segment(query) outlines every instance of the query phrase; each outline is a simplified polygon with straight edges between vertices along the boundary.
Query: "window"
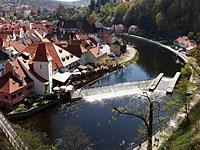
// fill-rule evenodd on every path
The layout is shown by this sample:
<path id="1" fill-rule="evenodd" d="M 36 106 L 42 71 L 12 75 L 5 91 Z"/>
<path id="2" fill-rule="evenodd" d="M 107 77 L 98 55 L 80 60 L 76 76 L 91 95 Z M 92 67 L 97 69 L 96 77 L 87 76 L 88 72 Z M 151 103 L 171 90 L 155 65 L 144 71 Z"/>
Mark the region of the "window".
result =
<path id="1" fill-rule="evenodd" d="M 16 94 L 14 94 L 13 96 L 12 94 L 12 99 L 15 99 L 16 98 Z"/>
<path id="2" fill-rule="evenodd" d="M 3 98 L 8 99 L 8 96 L 6 95 L 3 96 L 5 97 Z"/>
<path id="3" fill-rule="evenodd" d="M 20 92 L 19 91 L 18 96 L 21 96 L 22 94 L 22 92 Z"/>
<path id="4" fill-rule="evenodd" d="M 40 65 L 40 70 L 42 70 L 42 65 Z"/>
<path id="5" fill-rule="evenodd" d="M 32 86 L 33 85 L 31 85 L 27 87 L 27 90 L 31 90 Z"/>

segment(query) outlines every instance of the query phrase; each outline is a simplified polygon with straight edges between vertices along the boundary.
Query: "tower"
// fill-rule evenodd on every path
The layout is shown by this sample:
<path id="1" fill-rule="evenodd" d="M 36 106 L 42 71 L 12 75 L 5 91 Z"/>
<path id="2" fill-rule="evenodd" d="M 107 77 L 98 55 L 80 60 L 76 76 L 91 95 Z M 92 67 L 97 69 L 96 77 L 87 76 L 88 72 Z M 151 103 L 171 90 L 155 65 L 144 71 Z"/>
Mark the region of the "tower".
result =
<path id="1" fill-rule="evenodd" d="M 53 79 L 52 70 L 52 58 L 49 54 L 48 49 L 48 43 L 40 43 L 38 46 L 37 50 L 36 51 L 35 57 L 33 59 L 33 66 L 34 72 L 38 74 L 41 77 L 49 82 L 46 86 L 45 84 L 45 92 L 47 93 L 51 93 L 52 91 L 52 77 Z"/>

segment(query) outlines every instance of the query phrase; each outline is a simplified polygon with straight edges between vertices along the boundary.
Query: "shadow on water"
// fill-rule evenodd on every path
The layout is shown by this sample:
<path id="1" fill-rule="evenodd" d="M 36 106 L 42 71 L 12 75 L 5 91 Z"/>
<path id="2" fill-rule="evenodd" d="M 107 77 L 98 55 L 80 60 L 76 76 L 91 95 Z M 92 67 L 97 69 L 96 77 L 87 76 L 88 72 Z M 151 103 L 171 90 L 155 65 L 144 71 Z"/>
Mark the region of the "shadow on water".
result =
<path id="1" fill-rule="evenodd" d="M 89 140 L 89 146 L 96 150 L 119 150 L 123 148 L 120 145 L 124 139 L 125 143 L 124 147 L 128 147 L 129 142 L 134 141 L 134 138 L 138 135 L 137 131 L 142 125 L 141 121 L 137 119 L 129 117 L 124 117 L 120 116 L 114 124 L 109 128 L 109 120 L 113 117 L 112 106 L 127 106 L 131 97 L 127 96 L 121 97 L 98 101 L 92 102 L 93 103 L 81 101 L 74 104 L 70 106 L 65 105 L 59 106 L 56 108 L 50 109 L 32 117 L 23 121 L 16 122 L 23 126 L 33 127 L 40 131 L 45 132 L 48 134 L 51 143 L 55 143 L 59 145 L 59 142 L 63 142 L 62 141 L 63 132 L 66 127 L 74 126 L 78 127 L 71 131 L 67 130 L 67 136 L 72 136 L 70 135 L 77 131 L 80 131 L 82 136 Z M 151 79 L 158 75 L 160 72 L 164 72 L 166 76 L 174 76 L 176 72 L 180 70 L 181 66 L 176 64 L 175 62 L 177 58 L 169 52 L 162 49 L 156 46 L 142 41 L 138 41 L 136 45 L 139 52 L 139 58 L 136 64 L 132 64 L 121 70 L 91 85 L 91 87 L 107 85 L 131 81 L 135 81 Z M 142 108 L 142 104 L 135 96 L 134 101 L 135 106 Z M 75 139 L 81 137 L 78 134 Z M 130 42 L 134 42 L 130 39 L 129 37 Z M 70 139 L 69 137 L 64 139 Z M 73 138 L 72 142 L 75 142 Z M 60 148 L 62 149 L 62 145 Z"/>

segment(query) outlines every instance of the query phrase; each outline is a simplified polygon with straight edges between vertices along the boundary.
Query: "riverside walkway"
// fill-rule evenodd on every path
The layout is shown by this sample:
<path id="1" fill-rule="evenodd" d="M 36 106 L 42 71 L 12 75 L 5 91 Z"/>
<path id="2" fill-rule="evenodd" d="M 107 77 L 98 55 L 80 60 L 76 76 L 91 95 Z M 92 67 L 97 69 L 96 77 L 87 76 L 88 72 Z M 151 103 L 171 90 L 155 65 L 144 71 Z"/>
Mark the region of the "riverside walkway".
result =
<path id="1" fill-rule="evenodd" d="M 172 52 L 176 55 L 180 57 L 184 62 L 188 62 L 188 57 L 184 54 L 180 52 L 177 51 L 169 46 L 162 44 L 159 42 L 149 39 L 145 38 L 140 36 L 127 34 L 123 34 L 123 35 L 133 37 L 138 39 L 142 39 L 143 40 L 157 45 L 166 49 L 167 50 L 171 51 Z"/>
<path id="2" fill-rule="evenodd" d="M 0 127 L 3 132 L 6 136 L 12 145 L 14 149 L 15 148 L 17 150 L 28 150 L 28 147 L 26 146 L 25 145 L 21 139 L 14 130 L 11 124 L 6 118 L 0 110 Z"/>

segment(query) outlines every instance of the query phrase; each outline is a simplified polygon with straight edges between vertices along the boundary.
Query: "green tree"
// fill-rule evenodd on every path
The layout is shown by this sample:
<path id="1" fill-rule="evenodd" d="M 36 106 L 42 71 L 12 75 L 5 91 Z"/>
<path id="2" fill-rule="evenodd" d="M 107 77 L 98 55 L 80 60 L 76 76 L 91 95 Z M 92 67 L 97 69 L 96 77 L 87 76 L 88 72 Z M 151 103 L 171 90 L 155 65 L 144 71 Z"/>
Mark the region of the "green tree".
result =
<path id="1" fill-rule="evenodd" d="M 124 2 L 126 3 L 121 3 L 121 4 L 115 7 L 114 18 L 113 23 L 116 24 L 123 24 L 123 18 L 128 8 L 128 3 Z"/>
<path id="2" fill-rule="evenodd" d="M 51 145 L 47 144 L 48 140 L 47 135 L 44 133 L 43 133 L 22 128 L 20 126 L 16 125 L 13 126 L 18 135 L 22 140 L 25 144 L 26 145 L 28 146 L 29 150 L 56 150 L 57 148 L 53 145 Z M 16 150 L 12 146 L 8 141 L 8 139 L 4 136 L 3 135 L 3 139 L 4 140 L 0 141 L 1 148 L 4 150 Z"/>

